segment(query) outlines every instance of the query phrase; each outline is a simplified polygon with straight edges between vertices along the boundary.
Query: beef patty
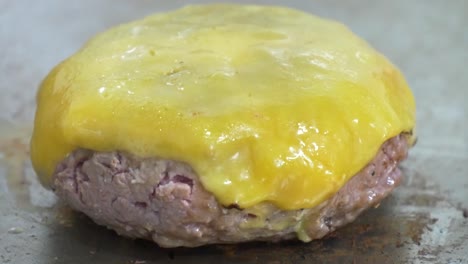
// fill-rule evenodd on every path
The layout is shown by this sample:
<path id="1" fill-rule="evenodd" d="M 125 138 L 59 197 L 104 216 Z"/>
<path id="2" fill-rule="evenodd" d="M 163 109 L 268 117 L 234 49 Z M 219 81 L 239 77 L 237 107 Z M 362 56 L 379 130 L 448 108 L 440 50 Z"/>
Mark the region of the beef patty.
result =
<path id="1" fill-rule="evenodd" d="M 77 149 L 61 162 L 55 171 L 53 188 L 56 194 L 76 210 L 83 212 L 99 224 L 104 225 L 122 235 L 134 238 L 141 238 L 153 240 L 162 247 L 192 247 L 214 243 L 233 243 L 249 241 L 275 241 L 297 237 L 304 241 L 318 239 L 353 220 L 366 209 L 376 205 L 400 183 L 402 176 L 397 164 L 406 158 L 408 149 L 407 135 L 402 134 L 386 141 L 381 147 L 374 159 L 364 168 L 350 179 L 338 192 L 315 208 L 295 210 L 282 210 L 269 203 L 262 203 L 243 210 L 234 204 L 226 207 L 217 202 L 216 198 L 203 187 L 195 171 L 185 162 L 156 158 L 144 158 L 120 151 L 108 152 L 98 152 L 82 149 Z"/>

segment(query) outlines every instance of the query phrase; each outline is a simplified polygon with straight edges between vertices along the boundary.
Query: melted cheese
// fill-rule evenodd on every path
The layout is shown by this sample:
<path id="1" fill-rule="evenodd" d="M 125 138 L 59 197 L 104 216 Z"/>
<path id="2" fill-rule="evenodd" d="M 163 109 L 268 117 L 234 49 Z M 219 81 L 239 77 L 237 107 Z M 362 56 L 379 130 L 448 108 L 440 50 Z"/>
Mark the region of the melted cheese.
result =
<path id="1" fill-rule="evenodd" d="M 401 73 L 386 59 L 340 24 L 286 8 L 232 5 L 187 6 L 171 13 L 153 15 L 142 20 L 116 27 L 95 37 L 78 52 L 60 64 L 49 74 L 40 87 L 31 151 L 34 168 L 45 185 L 50 185 L 55 166 L 74 149 L 85 148 L 97 151 L 123 150 L 142 156 L 153 156 L 184 161 L 190 164 L 200 176 L 202 184 L 224 204 L 237 204 L 242 207 L 248 207 L 267 200 L 283 209 L 310 208 L 327 199 L 371 160 L 385 140 L 413 128 L 415 120 L 415 106 L 413 97 Z"/>

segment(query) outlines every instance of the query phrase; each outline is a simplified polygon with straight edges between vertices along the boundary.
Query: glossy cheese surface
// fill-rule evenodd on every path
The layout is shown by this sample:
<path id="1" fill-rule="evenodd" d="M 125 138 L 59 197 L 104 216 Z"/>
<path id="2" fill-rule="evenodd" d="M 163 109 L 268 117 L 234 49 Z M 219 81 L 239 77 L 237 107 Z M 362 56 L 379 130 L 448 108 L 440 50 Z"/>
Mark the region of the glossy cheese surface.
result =
<path id="1" fill-rule="evenodd" d="M 40 87 L 31 151 L 34 168 L 45 185 L 50 185 L 55 166 L 74 149 L 84 148 L 100 151 L 122 150 L 146 157 L 152 156 L 185 161 L 196 170 L 205 188 L 213 193 L 221 203 L 248 207 L 267 200 L 284 209 L 311 208 L 332 195 L 372 159 L 384 141 L 414 127 L 415 107 L 413 97 L 401 73 L 385 58 L 339 23 L 319 18 L 299 11 L 283 8 L 223 4 L 219 5 L 190 6 L 168 13 L 154 15 L 138 21 L 116 27 L 93 38 L 79 51 L 53 69 Z"/>

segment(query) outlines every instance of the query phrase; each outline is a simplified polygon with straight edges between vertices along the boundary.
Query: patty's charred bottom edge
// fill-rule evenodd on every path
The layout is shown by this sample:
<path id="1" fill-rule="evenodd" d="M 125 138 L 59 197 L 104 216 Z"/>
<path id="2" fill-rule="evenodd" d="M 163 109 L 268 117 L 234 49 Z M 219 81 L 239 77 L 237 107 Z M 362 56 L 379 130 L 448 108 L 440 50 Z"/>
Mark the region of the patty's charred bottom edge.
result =
<path id="1" fill-rule="evenodd" d="M 192 247 L 215 243 L 233 243 L 249 241 L 277 241 L 297 237 L 304 241 L 317 239 L 352 221 L 366 209 L 376 205 L 384 198 L 400 183 L 402 176 L 397 164 L 406 158 L 409 146 L 408 135 L 403 133 L 386 141 L 372 161 L 344 185 L 334 196 L 314 208 L 288 211 L 279 209 L 272 204 L 262 203 L 246 209 L 241 209 L 234 205 L 225 207 L 218 203 L 213 195 L 203 188 L 196 174 L 189 165 L 179 161 L 137 157 L 124 152 L 110 152 L 102 153 L 81 149 L 76 150 L 58 165 L 54 177 L 54 187 L 55 193 L 77 211 L 83 212 L 99 224 L 104 225 L 127 237 L 151 239 L 163 247 L 176 247 L 181 246 Z"/>

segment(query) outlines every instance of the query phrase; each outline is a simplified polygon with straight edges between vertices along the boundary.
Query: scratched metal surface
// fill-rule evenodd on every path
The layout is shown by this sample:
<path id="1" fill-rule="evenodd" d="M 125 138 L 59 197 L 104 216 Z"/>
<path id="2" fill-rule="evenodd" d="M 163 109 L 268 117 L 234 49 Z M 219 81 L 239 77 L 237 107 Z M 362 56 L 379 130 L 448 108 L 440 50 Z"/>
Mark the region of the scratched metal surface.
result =
<path id="1" fill-rule="evenodd" d="M 418 144 L 411 152 L 409 160 L 404 164 L 405 183 L 377 209 L 370 210 L 355 222 L 322 240 L 306 244 L 294 242 L 275 244 L 247 244 L 235 246 L 212 246 L 194 249 L 163 250 L 148 242 L 128 240 L 94 224 L 84 216 L 72 212 L 38 184 L 28 158 L 28 144 L 34 109 L 34 94 L 38 83 L 51 67 L 79 48 L 82 43 L 94 34 L 115 24 L 131 20 L 155 12 L 171 9 L 183 5 L 185 1 L 113 0 L 91 1 L 50 1 L 0 0 L 0 263 L 7 263 L 287 263 L 468 263 L 468 114 L 466 100 L 468 96 L 468 4 L 465 0 L 437 1 L 389 1 L 379 4 L 372 0 L 358 1 L 289 1 L 286 5 L 300 8 L 322 16 L 339 19 L 385 54 L 403 70 L 415 94 L 418 106 Z M 259 3 L 276 3 L 271 1 L 255 1 Z"/>

